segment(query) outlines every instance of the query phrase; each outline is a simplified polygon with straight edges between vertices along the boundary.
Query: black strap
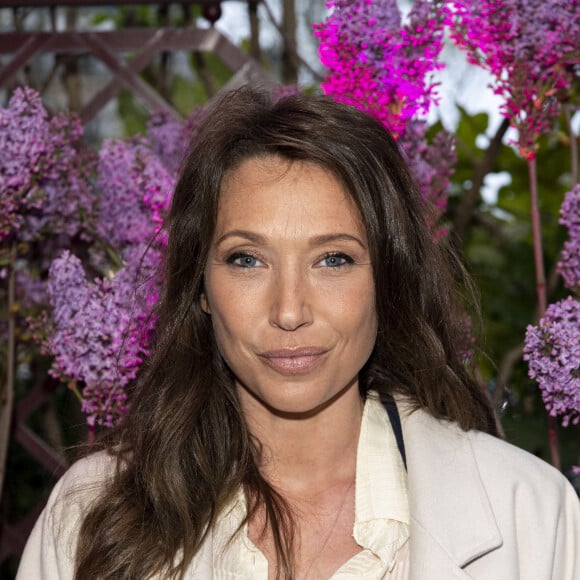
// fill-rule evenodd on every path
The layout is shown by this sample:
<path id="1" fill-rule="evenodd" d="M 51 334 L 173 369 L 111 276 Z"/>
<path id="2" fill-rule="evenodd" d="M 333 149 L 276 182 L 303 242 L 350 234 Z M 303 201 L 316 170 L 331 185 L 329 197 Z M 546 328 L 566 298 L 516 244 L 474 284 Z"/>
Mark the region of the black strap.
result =
<path id="1" fill-rule="evenodd" d="M 382 403 L 388 414 L 396 440 L 399 451 L 406 470 L 407 468 L 406 456 L 401 424 L 399 413 L 395 402 L 391 395 L 386 393 L 381 392 L 379 395 Z"/>

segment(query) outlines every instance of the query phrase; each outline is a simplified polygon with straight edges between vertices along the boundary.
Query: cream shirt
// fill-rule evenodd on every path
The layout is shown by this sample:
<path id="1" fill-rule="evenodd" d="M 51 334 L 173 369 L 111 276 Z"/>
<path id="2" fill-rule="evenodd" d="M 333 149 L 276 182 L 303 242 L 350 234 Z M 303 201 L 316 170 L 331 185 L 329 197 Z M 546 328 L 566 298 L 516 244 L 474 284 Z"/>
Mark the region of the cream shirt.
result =
<path id="1" fill-rule="evenodd" d="M 355 519 L 353 537 L 363 550 L 347 562 L 332 576 L 332 580 L 407 580 L 409 576 L 409 506 L 407 488 L 407 476 L 388 417 L 376 393 L 370 392 L 365 403 L 357 452 L 355 496 Z M 98 491 L 99 484 L 112 470 L 112 460 L 100 452 L 75 464 L 56 486 L 27 543 L 16 580 L 61 580 L 73 578 L 76 534 L 83 514 Z M 232 580 L 236 579 L 267 580 L 267 560 L 250 540 L 245 529 L 227 546 L 228 541 L 244 517 L 246 508 L 242 492 L 220 519 L 207 542 L 193 560 L 186 576 L 190 580 Z"/>
<path id="2" fill-rule="evenodd" d="M 407 491 L 407 476 L 387 413 L 375 392 L 370 392 L 364 407 L 357 453 L 355 497 L 355 519 L 352 536 L 363 549 L 332 575 L 332 580 L 377 580 L 381 579 L 404 580 L 408 578 L 408 561 L 409 515 Z M 246 528 L 227 546 L 227 541 L 238 528 L 246 513 L 244 494 L 240 494 L 214 531 L 214 547 L 213 567 L 215 579 L 226 580 L 249 578 L 256 580 L 268 580 L 268 564 L 265 557 L 250 540 Z"/>

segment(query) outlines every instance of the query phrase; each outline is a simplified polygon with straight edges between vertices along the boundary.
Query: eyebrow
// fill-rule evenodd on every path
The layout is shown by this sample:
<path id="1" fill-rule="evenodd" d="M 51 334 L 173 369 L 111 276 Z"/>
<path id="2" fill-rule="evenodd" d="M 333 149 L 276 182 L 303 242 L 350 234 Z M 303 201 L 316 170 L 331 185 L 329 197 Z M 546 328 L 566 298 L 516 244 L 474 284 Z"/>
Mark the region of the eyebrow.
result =
<path id="1" fill-rule="evenodd" d="M 344 233 L 331 233 L 327 234 L 323 234 L 312 237 L 309 241 L 309 246 L 314 247 L 328 243 L 344 241 L 349 241 L 357 243 L 362 249 L 366 250 L 367 248 L 365 244 L 358 237 Z M 254 243 L 261 245 L 266 245 L 267 241 L 265 237 L 255 232 L 237 229 L 229 231 L 224 234 L 217 240 L 216 245 L 219 245 L 229 238 L 234 237 L 244 238 Z"/>

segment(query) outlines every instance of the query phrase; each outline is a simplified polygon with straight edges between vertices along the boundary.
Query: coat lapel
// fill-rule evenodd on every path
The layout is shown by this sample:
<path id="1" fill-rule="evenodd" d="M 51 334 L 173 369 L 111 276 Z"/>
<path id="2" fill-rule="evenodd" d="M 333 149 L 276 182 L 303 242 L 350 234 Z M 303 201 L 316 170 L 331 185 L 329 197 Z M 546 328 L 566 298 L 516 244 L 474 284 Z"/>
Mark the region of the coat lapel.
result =
<path id="1" fill-rule="evenodd" d="M 469 437 L 453 423 L 437 420 L 421 409 L 411 413 L 404 401 L 397 399 L 397 405 L 400 411 L 404 442 L 407 454 L 410 510 L 411 516 L 411 580 L 423 580 L 437 578 L 465 580 L 471 577 L 465 568 L 471 562 L 500 547 L 503 541 L 481 478 Z"/>

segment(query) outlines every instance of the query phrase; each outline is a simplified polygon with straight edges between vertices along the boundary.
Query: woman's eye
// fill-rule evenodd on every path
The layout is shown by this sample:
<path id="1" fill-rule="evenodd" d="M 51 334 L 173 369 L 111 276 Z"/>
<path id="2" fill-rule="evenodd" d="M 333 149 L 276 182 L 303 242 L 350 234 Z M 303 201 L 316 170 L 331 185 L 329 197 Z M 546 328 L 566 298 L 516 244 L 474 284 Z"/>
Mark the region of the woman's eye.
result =
<path id="1" fill-rule="evenodd" d="M 351 264 L 355 261 L 351 257 L 345 254 L 339 253 L 334 254 L 330 254 L 324 257 L 318 264 L 319 266 L 332 268 L 336 268 L 347 265 Z"/>
<path id="2" fill-rule="evenodd" d="M 245 268 L 253 268 L 262 265 L 262 262 L 255 257 L 249 254 L 243 253 L 234 253 L 226 259 L 227 263 L 238 267 Z"/>

